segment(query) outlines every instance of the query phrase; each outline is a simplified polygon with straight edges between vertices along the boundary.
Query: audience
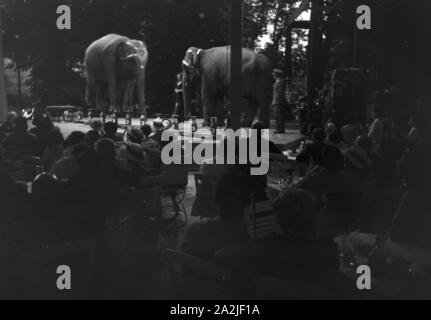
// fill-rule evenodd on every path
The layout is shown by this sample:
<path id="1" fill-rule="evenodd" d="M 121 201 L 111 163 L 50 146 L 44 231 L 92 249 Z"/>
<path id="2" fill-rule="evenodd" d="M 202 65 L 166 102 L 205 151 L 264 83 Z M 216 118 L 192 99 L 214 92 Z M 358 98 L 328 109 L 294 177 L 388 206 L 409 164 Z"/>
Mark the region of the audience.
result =
<path id="1" fill-rule="evenodd" d="M 182 247 L 183 251 L 189 254 L 205 259 L 211 259 L 217 251 L 229 245 L 241 243 L 248 239 L 248 235 L 243 228 L 243 223 L 244 210 L 251 202 L 251 194 L 250 177 L 242 172 L 234 169 L 230 169 L 220 178 L 218 182 L 215 201 L 219 208 L 219 215 L 217 218 L 192 224 L 186 231 Z"/>
<path id="2" fill-rule="evenodd" d="M 37 142 L 37 138 L 35 135 L 28 132 L 28 124 L 27 119 L 22 117 L 18 117 L 15 121 L 14 128 L 14 133 L 10 134 L 3 142 L 5 149 L 15 154 L 28 155 L 35 155 L 36 151 Z"/>
<path id="3" fill-rule="evenodd" d="M 116 123 L 112 122 L 106 122 L 104 126 L 104 130 L 105 134 L 104 134 L 103 138 L 108 139 L 110 139 L 115 142 L 122 142 L 124 141 L 123 137 L 118 134 L 118 126 Z"/>
<path id="4" fill-rule="evenodd" d="M 49 118 L 42 115 L 36 115 L 33 121 L 34 128 L 28 131 L 33 134 L 37 137 L 37 144 L 35 147 L 35 156 L 42 157 L 44 151 L 47 146 L 48 142 L 48 137 L 51 131 L 55 129 L 55 128 L 52 122 Z"/>
<path id="5" fill-rule="evenodd" d="M 317 166 L 323 167 L 329 170 L 338 170 L 343 168 L 344 161 L 340 150 L 336 147 L 332 145 L 325 143 L 326 136 L 323 129 L 315 129 L 313 132 L 313 143 L 306 146 L 304 150 L 297 156 L 297 161 L 301 163 L 307 163 L 311 169 Z"/>
<path id="6" fill-rule="evenodd" d="M 290 189 L 282 192 L 273 205 L 282 231 L 282 235 L 272 234 L 263 239 L 258 239 L 245 243 L 224 248 L 217 253 L 216 260 L 225 265 L 231 267 L 235 270 L 240 270 L 244 273 L 251 269 L 252 273 L 256 273 L 261 275 L 280 278 L 287 278 L 292 281 L 299 281 L 309 283 L 328 283 L 330 274 L 336 270 L 338 266 L 336 246 L 332 239 L 319 236 L 318 231 L 318 217 L 319 209 L 317 200 L 312 194 L 305 191 L 294 189 Z"/>
<path id="7" fill-rule="evenodd" d="M 342 127 L 341 131 L 343 138 L 344 143 L 349 147 L 354 145 L 355 141 L 357 137 L 363 134 L 364 130 L 362 126 L 359 122 L 358 116 L 356 114 L 352 114 L 347 117 L 347 124 L 343 127 Z"/>
<path id="8" fill-rule="evenodd" d="M 47 137 L 47 144 L 44 150 L 42 158 L 42 163 L 44 167 L 47 171 L 50 171 L 55 163 L 63 156 L 64 150 L 64 140 L 63 136 L 59 130 L 55 130 L 55 129 L 50 131 Z"/>
<path id="9" fill-rule="evenodd" d="M 371 125 L 368 135 L 373 141 L 374 151 L 376 155 L 380 155 L 381 153 L 381 143 L 383 139 L 384 135 L 384 125 L 382 119 L 383 115 L 381 110 L 377 107 L 373 112 L 373 122 Z"/>
<path id="10" fill-rule="evenodd" d="M 0 127 L 0 142 L 1 142 L 9 135 L 14 132 L 14 126 L 15 122 L 18 117 L 18 114 L 14 111 L 10 111 L 7 115 L 6 120 Z"/>

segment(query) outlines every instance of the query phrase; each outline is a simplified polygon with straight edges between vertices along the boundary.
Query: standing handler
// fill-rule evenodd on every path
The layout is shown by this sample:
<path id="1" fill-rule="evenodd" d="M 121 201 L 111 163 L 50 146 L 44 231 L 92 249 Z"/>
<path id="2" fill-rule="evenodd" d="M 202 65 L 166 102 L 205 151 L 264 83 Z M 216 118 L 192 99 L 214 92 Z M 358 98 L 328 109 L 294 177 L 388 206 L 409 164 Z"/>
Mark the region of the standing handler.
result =
<path id="1" fill-rule="evenodd" d="M 287 83 L 283 71 L 277 69 L 273 70 L 273 75 L 275 82 L 273 88 L 273 107 L 275 108 L 276 118 L 277 127 L 276 134 L 281 134 L 285 133 L 286 112 L 287 106 L 286 91 L 286 87 Z"/>

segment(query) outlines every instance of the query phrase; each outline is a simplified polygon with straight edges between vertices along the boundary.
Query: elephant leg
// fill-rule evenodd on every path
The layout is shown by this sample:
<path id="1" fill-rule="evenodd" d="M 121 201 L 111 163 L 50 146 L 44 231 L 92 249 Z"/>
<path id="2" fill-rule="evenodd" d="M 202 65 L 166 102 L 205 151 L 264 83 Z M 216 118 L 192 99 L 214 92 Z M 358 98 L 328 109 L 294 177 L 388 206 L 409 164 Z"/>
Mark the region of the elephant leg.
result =
<path id="1" fill-rule="evenodd" d="M 224 103 L 224 99 L 222 98 L 217 100 L 216 105 L 215 115 L 217 118 L 217 126 L 220 127 L 224 127 L 225 125 L 225 117 Z"/>
<path id="2" fill-rule="evenodd" d="M 209 126 L 211 122 L 210 123 L 210 119 L 214 114 L 214 113 L 216 102 L 214 95 L 209 94 L 208 89 L 206 83 L 203 83 L 202 88 L 202 110 L 204 122 L 203 126 Z"/>
<path id="3" fill-rule="evenodd" d="M 245 128 L 248 128 L 252 127 L 254 121 L 256 116 L 257 105 L 256 101 L 255 101 L 251 99 L 246 99 L 245 104 L 244 112 L 244 116 L 243 121 L 241 125 Z"/>
<path id="4" fill-rule="evenodd" d="M 88 107 L 93 108 L 95 107 L 97 103 L 96 99 L 97 93 L 97 87 L 95 82 L 93 78 L 89 76 L 88 75 L 86 90 L 86 102 L 88 106 Z"/>
<path id="5" fill-rule="evenodd" d="M 109 89 L 110 103 L 110 107 L 111 109 L 115 109 L 118 107 L 117 100 L 117 84 L 115 75 L 111 75 L 109 81 Z"/>
<path id="6" fill-rule="evenodd" d="M 123 104 L 123 108 L 126 110 L 128 110 L 132 109 L 133 99 L 135 85 L 134 81 L 130 81 L 126 83 L 125 88 Z"/>

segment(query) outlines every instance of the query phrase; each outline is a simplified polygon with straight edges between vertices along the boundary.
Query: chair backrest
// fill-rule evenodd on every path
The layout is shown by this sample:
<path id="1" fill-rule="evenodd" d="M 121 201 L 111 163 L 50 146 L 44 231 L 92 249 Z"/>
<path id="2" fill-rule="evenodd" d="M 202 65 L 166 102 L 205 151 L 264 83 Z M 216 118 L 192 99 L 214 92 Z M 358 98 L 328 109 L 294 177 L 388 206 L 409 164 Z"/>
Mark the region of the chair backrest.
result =
<path id="1" fill-rule="evenodd" d="M 256 239 L 263 238 L 272 233 L 281 234 L 281 229 L 278 223 L 277 217 L 272 207 L 272 203 L 270 201 L 253 204 L 245 210 L 245 223 L 248 233 L 251 237 Z"/>
<path id="2" fill-rule="evenodd" d="M 218 298 L 227 299 L 232 295 L 231 282 L 232 278 L 231 273 L 228 269 L 222 267 L 211 261 L 204 260 L 175 250 L 167 249 L 166 253 L 169 269 L 170 284 L 174 294 L 181 294 L 179 298 L 198 299 L 214 299 Z"/>
<path id="3" fill-rule="evenodd" d="M 259 297 L 259 299 L 266 300 L 324 300 L 335 299 L 336 295 L 329 289 L 319 286 L 305 283 L 290 281 L 284 279 L 265 277 L 255 277 L 255 283 Z"/>
<path id="4" fill-rule="evenodd" d="M 219 212 L 219 209 L 215 202 L 216 191 L 218 179 L 215 177 L 207 176 L 200 174 L 195 174 L 196 197 L 193 205 L 192 212 L 192 216 L 196 217 L 207 218 L 213 218 L 217 216 Z"/>

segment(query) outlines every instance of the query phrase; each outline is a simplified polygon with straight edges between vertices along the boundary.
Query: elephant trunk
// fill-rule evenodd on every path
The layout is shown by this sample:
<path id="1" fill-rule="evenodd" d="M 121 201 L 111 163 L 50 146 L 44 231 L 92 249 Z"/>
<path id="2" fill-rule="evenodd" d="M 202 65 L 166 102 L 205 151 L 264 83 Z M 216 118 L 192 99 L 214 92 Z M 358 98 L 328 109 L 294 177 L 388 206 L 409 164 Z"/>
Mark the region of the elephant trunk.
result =
<path id="1" fill-rule="evenodd" d="M 185 71 L 184 74 L 182 83 L 183 89 L 184 109 L 184 116 L 185 120 L 188 120 L 191 115 L 191 84 L 189 80 L 189 77 Z"/>
<path id="2" fill-rule="evenodd" d="M 146 106 L 146 97 L 145 82 L 145 77 L 143 74 L 137 81 L 137 91 L 139 103 L 139 111 L 141 114 L 145 114 L 147 113 Z"/>

